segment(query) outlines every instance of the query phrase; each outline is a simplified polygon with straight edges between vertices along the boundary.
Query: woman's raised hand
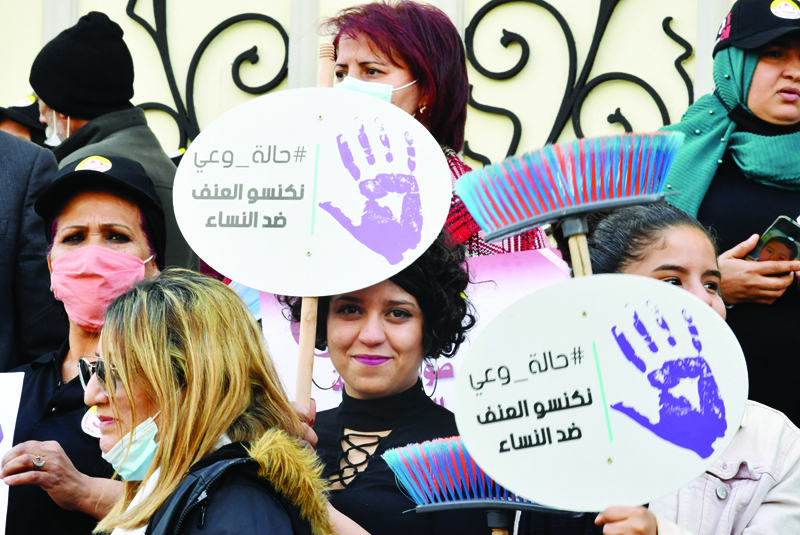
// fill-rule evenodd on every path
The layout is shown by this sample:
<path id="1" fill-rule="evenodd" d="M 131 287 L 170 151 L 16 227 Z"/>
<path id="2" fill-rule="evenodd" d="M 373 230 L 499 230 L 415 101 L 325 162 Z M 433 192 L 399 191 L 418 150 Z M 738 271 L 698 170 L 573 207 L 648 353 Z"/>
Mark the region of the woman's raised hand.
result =
<path id="1" fill-rule="evenodd" d="M 722 274 L 721 285 L 721 294 L 726 304 L 732 304 L 750 302 L 765 304 L 770 304 L 781 296 L 794 279 L 794 272 L 800 271 L 800 261 L 771 261 L 757 262 L 744 260 L 745 256 L 757 246 L 759 236 L 755 234 L 748 239 L 720 255 L 718 260 L 720 270 Z"/>
<path id="2" fill-rule="evenodd" d="M 303 424 L 303 436 L 300 437 L 302 441 L 312 448 L 316 446 L 318 438 L 312 427 L 316 414 L 316 405 L 315 401 L 312 397 L 310 400 L 310 407 L 308 408 L 297 402 L 290 402 L 290 405 L 300 418 Z"/>

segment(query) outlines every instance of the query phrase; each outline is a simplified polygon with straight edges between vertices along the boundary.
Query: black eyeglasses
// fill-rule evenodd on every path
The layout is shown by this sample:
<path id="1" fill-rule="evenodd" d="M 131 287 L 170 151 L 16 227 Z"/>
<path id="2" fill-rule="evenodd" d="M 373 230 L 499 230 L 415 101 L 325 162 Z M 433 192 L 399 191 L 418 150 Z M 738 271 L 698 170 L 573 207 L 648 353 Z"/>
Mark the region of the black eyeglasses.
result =
<path id="1" fill-rule="evenodd" d="M 86 357 L 80 357 L 78 364 L 80 381 L 85 391 L 93 373 L 96 374 L 99 387 L 106 396 L 109 395 L 107 387 L 107 369 L 104 360 L 100 358 L 96 359 L 94 362 L 90 362 Z M 117 385 L 118 375 L 115 370 L 110 370 L 112 379 L 111 389 L 115 390 Z"/>

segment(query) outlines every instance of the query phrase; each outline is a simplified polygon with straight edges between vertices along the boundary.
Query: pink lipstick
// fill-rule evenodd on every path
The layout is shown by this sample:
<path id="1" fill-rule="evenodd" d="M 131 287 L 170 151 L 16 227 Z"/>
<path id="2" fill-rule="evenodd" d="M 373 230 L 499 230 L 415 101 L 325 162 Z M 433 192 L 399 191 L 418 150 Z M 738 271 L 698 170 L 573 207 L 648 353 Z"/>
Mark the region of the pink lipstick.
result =
<path id="1" fill-rule="evenodd" d="M 357 355 L 352 358 L 362 364 L 369 366 L 377 366 L 389 361 L 389 357 L 382 356 L 378 355 Z"/>
<path id="2" fill-rule="evenodd" d="M 800 97 L 800 91 L 793 87 L 783 87 L 779 92 L 783 99 L 788 102 L 793 102 L 797 101 Z"/>

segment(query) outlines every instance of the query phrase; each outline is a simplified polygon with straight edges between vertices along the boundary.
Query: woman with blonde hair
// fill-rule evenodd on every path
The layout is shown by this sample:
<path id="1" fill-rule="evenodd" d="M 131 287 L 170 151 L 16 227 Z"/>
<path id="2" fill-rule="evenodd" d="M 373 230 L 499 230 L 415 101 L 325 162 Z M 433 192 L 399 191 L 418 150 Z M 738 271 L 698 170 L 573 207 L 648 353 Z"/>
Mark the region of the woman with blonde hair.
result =
<path id="1" fill-rule="evenodd" d="M 97 527 L 97 531 L 165 533 L 313 533 L 331 533 L 316 456 L 300 444 L 301 424 L 288 402 L 257 325 L 240 298 L 222 283 L 189 270 L 169 269 L 155 279 L 141 283 L 114 301 L 107 310 L 98 359 L 81 363 L 87 404 L 97 406 L 101 434 L 100 445 L 105 457 L 126 482 L 122 498 Z"/>

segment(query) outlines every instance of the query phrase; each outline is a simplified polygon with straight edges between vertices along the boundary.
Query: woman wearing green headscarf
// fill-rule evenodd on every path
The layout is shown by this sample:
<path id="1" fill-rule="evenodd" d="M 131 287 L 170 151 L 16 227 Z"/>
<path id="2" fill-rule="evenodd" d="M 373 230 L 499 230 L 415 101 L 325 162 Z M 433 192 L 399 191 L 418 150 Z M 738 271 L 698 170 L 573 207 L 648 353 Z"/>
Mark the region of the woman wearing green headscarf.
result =
<path id="1" fill-rule="evenodd" d="M 750 398 L 781 410 L 796 423 L 800 423 L 800 396 L 796 387 L 796 378 L 800 372 L 800 328 L 800 291 L 794 283 L 800 267 L 799 261 L 750 262 L 743 259 L 757 244 L 758 237 L 780 214 L 795 219 L 800 215 L 800 6 L 797 0 L 738 0 L 724 21 L 714 51 L 714 92 L 701 98 L 689 108 L 680 123 L 663 128 L 682 132 L 687 136 L 668 177 L 668 190 L 682 192 L 670 198 L 671 203 L 696 216 L 700 222 L 716 231 L 722 254 L 719 259 L 722 281 L 721 293 L 728 306 L 737 305 L 728 312 L 728 322 L 740 341 L 747 359 L 750 376 Z"/>

